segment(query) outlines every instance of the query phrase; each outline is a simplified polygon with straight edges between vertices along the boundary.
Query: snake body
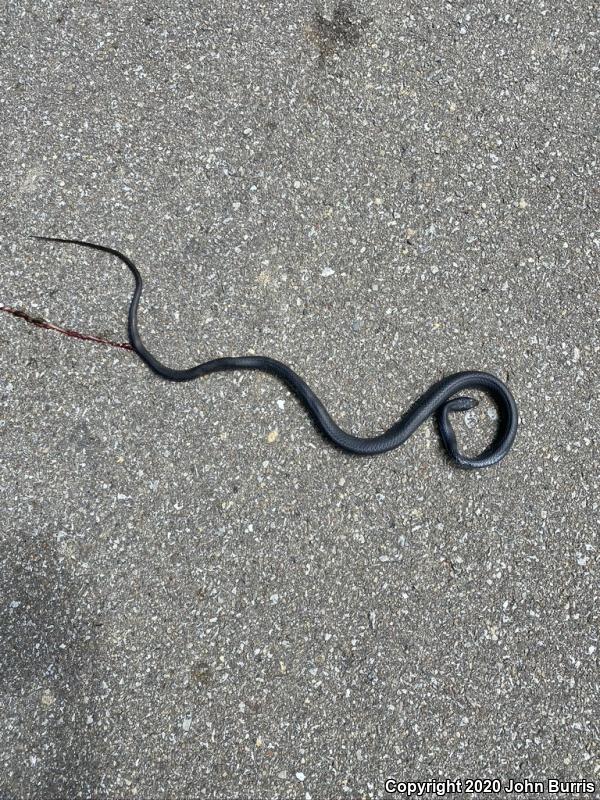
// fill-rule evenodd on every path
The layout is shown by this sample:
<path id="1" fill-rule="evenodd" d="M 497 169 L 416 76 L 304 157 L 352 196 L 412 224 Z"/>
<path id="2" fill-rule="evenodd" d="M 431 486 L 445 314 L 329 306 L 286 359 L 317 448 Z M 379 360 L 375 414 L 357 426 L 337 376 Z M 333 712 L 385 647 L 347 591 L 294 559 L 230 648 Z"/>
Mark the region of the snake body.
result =
<path id="1" fill-rule="evenodd" d="M 137 316 L 144 283 L 139 271 L 131 259 L 114 248 L 76 239 L 39 236 L 33 237 L 43 241 L 78 245 L 113 255 L 126 264 L 135 278 L 135 287 L 128 311 L 128 333 L 131 346 L 148 367 L 164 379 L 179 382 L 189 381 L 215 372 L 233 370 L 259 370 L 275 376 L 285 383 L 303 404 L 321 433 L 344 451 L 361 456 L 381 454 L 399 447 L 431 416 L 436 415 L 441 439 L 448 454 L 458 467 L 469 470 L 490 466 L 497 463 L 508 453 L 516 436 L 518 415 L 514 398 L 506 385 L 492 374 L 476 371 L 464 371 L 447 376 L 433 385 L 419 397 L 397 422 L 381 435 L 365 438 L 351 435 L 336 424 L 321 401 L 303 379 L 287 365 L 272 358 L 260 356 L 225 357 L 213 359 L 188 369 L 174 369 L 163 364 L 148 351 L 139 334 Z M 449 417 L 450 412 L 467 411 L 477 405 L 477 401 L 469 397 L 455 395 L 466 390 L 478 390 L 484 392 L 493 400 L 498 412 L 497 428 L 493 440 L 479 456 L 468 457 L 460 452 Z"/>

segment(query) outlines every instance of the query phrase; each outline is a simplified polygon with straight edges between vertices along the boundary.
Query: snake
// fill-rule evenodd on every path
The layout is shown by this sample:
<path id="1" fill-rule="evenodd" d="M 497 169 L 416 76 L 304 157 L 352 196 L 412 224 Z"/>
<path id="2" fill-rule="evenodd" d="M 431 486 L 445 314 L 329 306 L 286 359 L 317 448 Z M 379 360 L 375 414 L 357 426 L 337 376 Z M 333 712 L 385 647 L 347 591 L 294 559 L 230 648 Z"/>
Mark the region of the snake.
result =
<path id="1" fill-rule="evenodd" d="M 377 455 L 399 448 L 428 418 L 436 416 L 440 438 L 450 460 L 460 469 L 471 470 L 492 466 L 501 461 L 512 447 L 518 428 L 518 412 L 515 400 L 505 383 L 491 373 L 480 371 L 461 371 L 449 375 L 436 382 L 421 395 L 396 422 L 383 433 L 370 437 L 361 437 L 350 434 L 337 425 L 324 405 L 307 383 L 288 365 L 273 358 L 256 355 L 215 358 L 189 368 L 175 369 L 162 363 L 147 348 L 143 342 L 138 329 L 138 310 L 143 288 L 143 281 L 139 270 L 130 258 L 115 248 L 83 240 L 45 236 L 33 236 L 40 241 L 82 246 L 117 257 L 128 267 L 134 278 L 135 284 L 128 311 L 128 336 L 132 349 L 151 370 L 164 379 L 176 382 L 186 382 L 220 371 L 258 370 L 276 377 L 285 384 L 303 405 L 322 435 L 343 451 L 359 456 Z M 479 391 L 488 396 L 496 407 L 496 430 L 492 441 L 479 455 L 467 456 L 460 451 L 450 417 L 451 413 L 468 411 L 478 405 L 476 398 L 459 394 L 465 391 Z"/>

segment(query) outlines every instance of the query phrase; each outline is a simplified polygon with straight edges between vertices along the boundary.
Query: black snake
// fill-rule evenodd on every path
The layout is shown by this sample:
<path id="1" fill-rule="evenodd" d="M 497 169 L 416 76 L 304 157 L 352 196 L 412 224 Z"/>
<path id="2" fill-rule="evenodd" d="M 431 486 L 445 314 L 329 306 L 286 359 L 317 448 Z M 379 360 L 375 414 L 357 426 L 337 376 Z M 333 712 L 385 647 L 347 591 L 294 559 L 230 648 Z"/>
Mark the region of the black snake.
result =
<path id="1" fill-rule="evenodd" d="M 450 458 L 462 469 L 476 469 L 496 464 L 508 453 L 516 436 L 518 420 L 517 408 L 512 394 L 504 383 L 490 373 L 475 371 L 463 371 L 448 376 L 433 385 L 417 399 L 404 415 L 383 434 L 369 438 L 357 437 L 346 432 L 335 423 L 323 404 L 303 379 L 284 363 L 268 357 L 258 356 L 228 357 L 217 358 L 187 369 L 174 369 L 162 364 L 147 350 L 139 335 L 137 317 L 143 282 L 137 267 L 127 256 L 113 248 L 81 240 L 40 236 L 35 238 L 45 241 L 80 245 L 114 255 L 127 265 L 135 279 L 135 287 L 128 312 L 128 333 L 131 346 L 148 367 L 165 379 L 180 382 L 189 381 L 213 372 L 229 370 L 260 370 L 278 377 L 291 389 L 304 405 L 320 431 L 344 451 L 359 455 L 375 455 L 394 449 L 404 443 L 426 419 L 435 414 L 437 418 L 441 439 Z M 460 453 L 449 417 L 450 412 L 466 411 L 478 405 L 476 399 L 455 395 L 466 390 L 481 390 L 495 402 L 498 414 L 496 434 L 487 448 L 479 456 L 469 457 Z"/>

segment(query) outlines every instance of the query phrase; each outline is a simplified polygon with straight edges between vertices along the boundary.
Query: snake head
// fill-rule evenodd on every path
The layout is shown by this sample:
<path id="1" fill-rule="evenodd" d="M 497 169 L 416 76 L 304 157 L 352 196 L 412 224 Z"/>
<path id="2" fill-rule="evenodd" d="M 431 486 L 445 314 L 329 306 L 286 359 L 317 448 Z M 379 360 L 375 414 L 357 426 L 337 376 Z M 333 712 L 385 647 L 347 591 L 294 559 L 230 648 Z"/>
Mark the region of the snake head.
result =
<path id="1" fill-rule="evenodd" d="M 442 405 L 438 413 L 438 424 L 442 440 L 445 448 L 448 454 L 457 465 L 464 469 L 474 469 L 483 465 L 480 462 L 479 458 L 469 458 L 461 454 L 458 448 L 458 444 L 454 430 L 449 419 L 449 414 L 453 412 L 465 412 L 474 408 L 479 404 L 479 401 L 473 398 L 465 396 L 460 396 L 451 399 Z"/>

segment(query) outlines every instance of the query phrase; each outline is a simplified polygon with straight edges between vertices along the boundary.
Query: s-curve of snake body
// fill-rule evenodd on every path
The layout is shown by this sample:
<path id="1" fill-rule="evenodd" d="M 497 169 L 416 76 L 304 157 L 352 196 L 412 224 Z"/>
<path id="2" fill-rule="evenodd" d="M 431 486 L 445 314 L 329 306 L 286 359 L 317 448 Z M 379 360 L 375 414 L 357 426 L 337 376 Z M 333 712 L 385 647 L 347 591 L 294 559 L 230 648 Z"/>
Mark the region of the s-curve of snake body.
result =
<path id="1" fill-rule="evenodd" d="M 163 364 L 148 351 L 139 334 L 137 317 L 143 282 L 139 271 L 131 259 L 114 248 L 77 239 L 37 236 L 33 237 L 43 241 L 83 246 L 115 256 L 128 266 L 135 280 L 135 286 L 128 312 L 128 333 L 131 347 L 150 369 L 163 378 L 175 382 L 190 381 L 214 372 L 236 370 L 260 370 L 275 376 L 285 383 L 303 404 L 320 432 L 344 451 L 361 456 L 381 454 L 401 446 L 430 416 L 436 415 L 442 442 L 451 460 L 462 469 L 471 470 L 496 464 L 508 453 L 516 436 L 518 415 L 516 404 L 510 391 L 503 382 L 490 373 L 475 371 L 463 371 L 448 376 L 433 385 L 418 398 L 399 420 L 381 435 L 364 438 L 349 434 L 336 424 L 323 404 L 303 379 L 284 363 L 268 357 L 258 356 L 226 357 L 217 358 L 187 369 L 174 369 Z M 496 430 L 493 440 L 481 454 L 472 457 L 461 454 L 449 417 L 451 412 L 464 412 L 476 406 L 478 400 L 458 394 L 466 390 L 477 390 L 486 394 L 494 403 L 498 412 Z"/>

